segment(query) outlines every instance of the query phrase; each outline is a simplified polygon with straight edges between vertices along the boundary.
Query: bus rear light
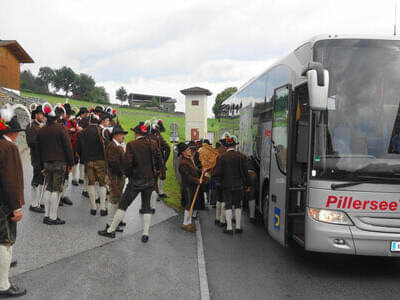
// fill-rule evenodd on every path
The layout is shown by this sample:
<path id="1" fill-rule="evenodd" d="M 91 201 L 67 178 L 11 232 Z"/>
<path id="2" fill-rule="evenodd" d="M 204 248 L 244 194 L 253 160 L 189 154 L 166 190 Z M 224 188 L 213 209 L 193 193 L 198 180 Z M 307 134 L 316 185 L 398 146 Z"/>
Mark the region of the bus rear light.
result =
<path id="1" fill-rule="evenodd" d="M 317 221 L 327 223 L 343 225 L 353 225 L 352 221 L 349 218 L 345 212 L 340 211 L 323 209 L 313 208 L 309 208 L 309 213 L 310 217 Z"/>

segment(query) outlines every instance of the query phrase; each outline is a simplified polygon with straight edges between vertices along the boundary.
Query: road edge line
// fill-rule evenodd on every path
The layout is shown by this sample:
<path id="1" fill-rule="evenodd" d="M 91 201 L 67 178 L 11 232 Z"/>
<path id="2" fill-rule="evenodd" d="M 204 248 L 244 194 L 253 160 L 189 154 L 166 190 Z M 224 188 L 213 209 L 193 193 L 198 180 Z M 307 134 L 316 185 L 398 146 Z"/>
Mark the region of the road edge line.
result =
<path id="1" fill-rule="evenodd" d="M 206 267 L 204 252 L 202 234 L 201 229 L 201 225 L 198 219 L 196 219 L 195 224 L 196 222 L 196 227 L 197 251 L 198 269 L 199 273 L 200 289 L 200 299 L 203 300 L 210 300 L 208 281 Z"/>

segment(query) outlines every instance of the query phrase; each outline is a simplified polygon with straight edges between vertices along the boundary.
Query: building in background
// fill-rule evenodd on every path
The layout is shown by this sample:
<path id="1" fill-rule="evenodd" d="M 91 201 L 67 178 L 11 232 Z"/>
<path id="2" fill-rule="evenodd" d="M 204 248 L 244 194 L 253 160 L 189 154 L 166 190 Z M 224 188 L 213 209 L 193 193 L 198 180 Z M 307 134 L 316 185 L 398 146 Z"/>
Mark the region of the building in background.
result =
<path id="1" fill-rule="evenodd" d="M 34 63 L 33 59 L 29 56 L 27 52 L 23 49 L 17 41 L 13 40 L 0 40 L 0 87 L 10 90 L 20 95 L 20 63 Z"/>
<path id="2" fill-rule="evenodd" d="M 141 108 L 145 108 L 152 109 L 157 108 L 161 111 L 170 112 L 175 112 L 175 104 L 177 100 L 170 97 L 164 96 L 150 95 L 134 93 L 130 93 L 128 97 L 129 101 L 129 105 L 132 107 Z"/>
<path id="3" fill-rule="evenodd" d="M 193 140 L 204 139 L 208 138 L 207 121 L 208 116 L 207 111 L 207 106 L 208 96 L 213 95 L 209 90 L 199 87 L 194 87 L 186 89 L 180 91 L 185 97 L 185 136 L 186 140 Z"/>

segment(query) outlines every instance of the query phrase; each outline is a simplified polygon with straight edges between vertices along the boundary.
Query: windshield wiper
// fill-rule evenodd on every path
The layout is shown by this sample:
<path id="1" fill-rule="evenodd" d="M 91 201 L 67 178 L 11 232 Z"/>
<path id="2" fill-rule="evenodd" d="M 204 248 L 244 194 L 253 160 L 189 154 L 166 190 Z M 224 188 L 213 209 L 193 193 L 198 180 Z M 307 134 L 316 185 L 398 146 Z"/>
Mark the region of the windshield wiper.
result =
<path id="1" fill-rule="evenodd" d="M 374 176 L 357 176 L 358 179 L 367 179 L 363 181 L 357 181 L 339 184 L 331 184 L 331 189 L 334 190 L 340 188 L 353 186 L 366 183 L 387 183 L 400 182 L 400 178 L 393 178 Z"/>

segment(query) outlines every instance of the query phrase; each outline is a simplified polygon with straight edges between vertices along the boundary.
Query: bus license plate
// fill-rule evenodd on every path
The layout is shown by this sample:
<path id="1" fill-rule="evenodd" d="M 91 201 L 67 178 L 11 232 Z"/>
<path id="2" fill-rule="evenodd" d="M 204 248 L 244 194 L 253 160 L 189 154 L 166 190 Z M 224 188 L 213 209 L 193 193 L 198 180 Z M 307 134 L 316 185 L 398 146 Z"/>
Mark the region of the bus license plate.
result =
<path id="1" fill-rule="evenodd" d="M 400 252 L 400 241 L 392 241 L 391 244 L 391 252 Z"/>

